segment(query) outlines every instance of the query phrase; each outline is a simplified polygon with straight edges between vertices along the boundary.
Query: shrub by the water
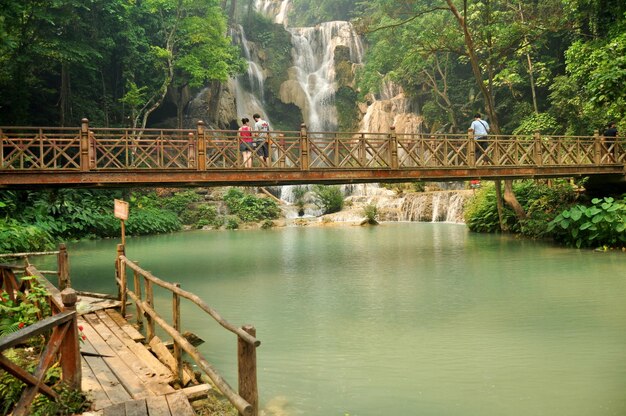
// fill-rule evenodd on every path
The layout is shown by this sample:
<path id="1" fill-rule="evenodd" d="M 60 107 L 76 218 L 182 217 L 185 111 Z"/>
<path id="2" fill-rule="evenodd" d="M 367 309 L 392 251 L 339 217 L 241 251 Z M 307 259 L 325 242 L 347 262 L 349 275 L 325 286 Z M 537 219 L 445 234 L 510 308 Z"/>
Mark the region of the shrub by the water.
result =
<path id="1" fill-rule="evenodd" d="M 313 189 L 316 199 L 316 205 L 321 209 L 323 214 L 328 214 L 341 211 L 343 207 L 344 201 L 343 195 L 339 187 L 334 185 L 330 186 L 320 185 L 315 185 Z"/>
<path id="2" fill-rule="evenodd" d="M 581 247 L 626 247 L 626 196 L 619 200 L 609 197 L 601 198 L 595 198 L 591 201 L 592 205 L 588 206 L 582 205 L 576 205 L 561 212 L 549 225 L 548 230 L 552 232 L 555 239 L 570 246 Z"/>
<path id="3" fill-rule="evenodd" d="M 240 188 L 231 188 L 223 198 L 231 214 L 235 215 L 245 222 L 255 222 L 268 219 L 277 219 L 280 213 L 280 209 L 274 200 L 245 193 Z"/>
<path id="4" fill-rule="evenodd" d="M 372 204 L 368 204 L 363 208 L 363 212 L 366 219 L 369 224 L 378 224 L 377 218 L 378 216 L 378 210 L 376 205 Z"/>
<path id="5" fill-rule="evenodd" d="M 513 187 L 515 195 L 527 214 L 527 218 L 520 221 L 512 210 L 505 204 L 503 211 L 504 223 L 508 231 L 519 233 L 532 238 L 539 238 L 548 236 L 548 223 L 557 216 L 559 212 L 569 207 L 576 199 L 576 194 L 569 182 L 562 180 L 554 180 L 552 186 L 530 180 L 515 182 Z M 480 232 L 498 232 L 500 228 L 496 202 L 496 195 L 493 183 L 483 182 L 482 186 L 468 202 L 464 213 L 466 224 L 471 231 Z"/>

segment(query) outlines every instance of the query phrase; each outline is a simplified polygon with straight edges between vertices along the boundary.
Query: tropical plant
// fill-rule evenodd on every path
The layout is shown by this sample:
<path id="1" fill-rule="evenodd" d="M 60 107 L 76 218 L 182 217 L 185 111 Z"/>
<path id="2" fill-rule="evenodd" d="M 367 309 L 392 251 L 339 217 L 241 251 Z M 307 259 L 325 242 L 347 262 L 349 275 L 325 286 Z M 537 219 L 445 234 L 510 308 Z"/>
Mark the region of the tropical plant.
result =
<path id="1" fill-rule="evenodd" d="M 553 235 L 556 240 L 575 247 L 598 247 L 602 246 L 615 247 L 623 247 L 626 243 L 626 197 L 619 200 L 609 197 L 603 198 L 593 198 L 591 206 L 577 205 L 563 211 L 549 224 L 548 229 Z"/>
<path id="2" fill-rule="evenodd" d="M 363 213 L 366 218 L 367 222 L 368 223 L 374 225 L 378 224 L 377 218 L 378 216 L 378 210 L 376 205 L 370 203 L 363 208 Z"/>
<path id="3" fill-rule="evenodd" d="M 316 205 L 321 209 L 323 214 L 328 214 L 341 211 L 343 207 L 344 201 L 343 195 L 339 186 L 333 185 L 329 186 L 323 185 L 314 185 L 313 192 L 316 198 Z"/>
<path id="4" fill-rule="evenodd" d="M 0 336 L 4 336 L 36 322 L 50 315 L 51 312 L 47 297 L 48 292 L 31 277 L 22 277 L 22 280 L 30 280 L 30 287 L 26 293 L 17 292 L 15 301 L 11 300 L 6 292 L 0 293 Z"/>
<path id="5" fill-rule="evenodd" d="M 273 219 L 278 218 L 280 211 L 279 207 L 274 200 L 267 198 L 261 198 L 250 194 L 244 193 L 240 188 L 231 188 L 223 198 L 231 214 L 235 215 L 245 222 L 254 222 L 269 219 Z"/>

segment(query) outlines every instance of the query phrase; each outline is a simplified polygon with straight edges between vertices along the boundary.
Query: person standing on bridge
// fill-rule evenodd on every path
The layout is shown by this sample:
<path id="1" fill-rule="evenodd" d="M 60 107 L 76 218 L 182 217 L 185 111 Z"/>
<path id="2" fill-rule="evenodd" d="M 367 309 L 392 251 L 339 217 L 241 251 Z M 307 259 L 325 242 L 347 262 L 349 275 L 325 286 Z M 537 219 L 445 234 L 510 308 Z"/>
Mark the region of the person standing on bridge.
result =
<path id="1" fill-rule="evenodd" d="M 472 129 L 474 137 L 476 144 L 476 161 L 486 152 L 488 145 L 485 141 L 487 137 L 490 130 L 489 124 L 485 121 L 481 119 L 481 115 L 478 113 L 476 113 L 470 127 Z"/>
<path id="2" fill-rule="evenodd" d="M 244 167 L 248 168 L 252 168 L 252 158 L 253 140 L 251 128 L 248 124 L 250 120 L 245 117 L 241 119 L 242 125 L 238 130 L 239 142 L 239 148 L 243 158 L 243 163 Z"/>
<path id="3" fill-rule="evenodd" d="M 254 141 L 256 145 L 258 155 L 261 157 L 266 166 L 267 166 L 269 155 L 269 144 L 270 134 L 269 136 L 270 127 L 269 123 L 261 118 L 261 117 L 258 113 L 253 115 L 253 119 L 255 120 L 254 130 L 256 131 Z"/>
<path id="4" fill-rule="evenodd" d="M 609 142 L 613 142 L 615 141 L 618 134 L 618 133 L 615 122 L 612 122 L 608 123 L 607 128 L 604 132 L 603 135 L 606 141 Z"/>

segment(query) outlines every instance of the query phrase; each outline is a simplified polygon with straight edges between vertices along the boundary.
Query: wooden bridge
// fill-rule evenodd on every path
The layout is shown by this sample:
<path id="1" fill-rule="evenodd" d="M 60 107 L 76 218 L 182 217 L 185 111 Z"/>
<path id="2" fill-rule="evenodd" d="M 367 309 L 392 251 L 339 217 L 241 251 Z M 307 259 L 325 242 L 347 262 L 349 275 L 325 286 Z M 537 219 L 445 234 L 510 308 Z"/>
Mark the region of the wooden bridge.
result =
<path id="1" fill-rule="evenodd" d="M 183 186 L 232 185 L 279 185 L 309 183 L 403 182 L 417 180 L 463 180 L 473 178 L 513 178 L 568 177 L 602 175 L 623 175 L 626 162 L 626 140 L 608 141 L 597 133 L 592 136 L 493 135 L 483 140 L 476 140 L 471 134 L 398 134 L 393 130 L 382 133 L 309 132 L 303 124 L 300 131 L 274 131 L 269 142 L 270 159 L 265 163 L 255 151 L 251 152 L 252 167 L 246 168 L 236 131 L 206 129 L 203 122 L 198 122 L 196 129 L 165 130 L 155 129 L 91 128 L 86 118 L 78 128 L 26 127 L 0 127 L 0 188 L 75 187 Z"/>

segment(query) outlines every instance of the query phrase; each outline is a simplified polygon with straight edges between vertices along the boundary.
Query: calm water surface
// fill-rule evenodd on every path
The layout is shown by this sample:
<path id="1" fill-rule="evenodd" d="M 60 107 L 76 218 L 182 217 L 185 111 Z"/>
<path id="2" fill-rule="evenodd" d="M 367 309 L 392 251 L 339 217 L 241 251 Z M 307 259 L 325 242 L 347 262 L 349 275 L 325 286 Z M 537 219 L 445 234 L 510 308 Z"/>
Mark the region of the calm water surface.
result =
<path id="1" fill-rule="evenodd" d="M 262 406 L 279 415 L 470 415 L 625 415 L 626 407 L 626 255 L 570 250 L 508 237 L 470 234 L 463 225 L 404 223 L 373 227 L 291 228 L 267 231 L 197 232 L 127 239 L 127 255 L 155 274 L 199 295 L 234 324 L 254 324 L 262 344 L 258 351 L 259 380 Z M 73 285 L 79 289 L 114 293 L 113 272 L 116 241 L 99 241 L 70 245 Z M 214 366 L 236 387 L 236 338 L 184 300 L 182 325 L 207 341 L 200 348 Z M 163 295 L 158 301 L 166 317 L 170 310 L 170 296 Z"/>

